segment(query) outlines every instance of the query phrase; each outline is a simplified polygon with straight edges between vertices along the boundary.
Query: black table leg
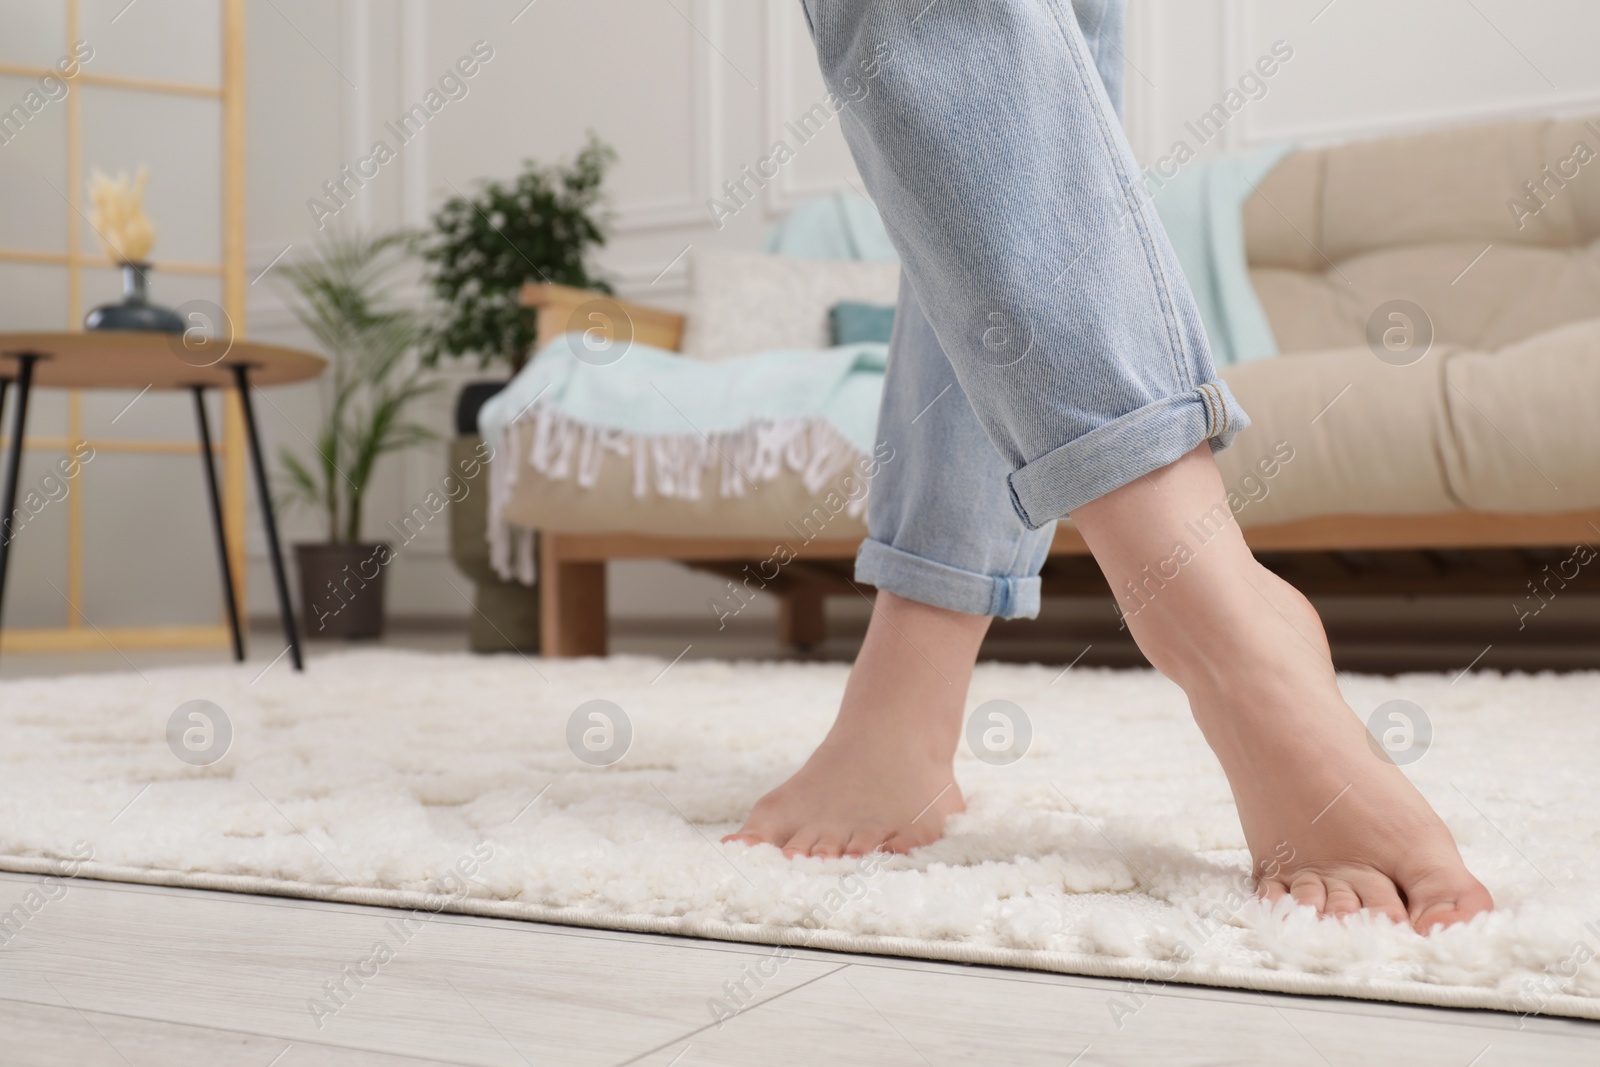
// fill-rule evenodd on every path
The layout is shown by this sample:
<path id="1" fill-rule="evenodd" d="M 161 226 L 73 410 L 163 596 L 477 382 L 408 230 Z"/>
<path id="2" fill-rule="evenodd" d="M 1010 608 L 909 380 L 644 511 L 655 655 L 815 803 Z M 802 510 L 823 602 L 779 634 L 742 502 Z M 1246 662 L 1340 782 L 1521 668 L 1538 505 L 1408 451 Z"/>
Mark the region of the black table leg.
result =
<path id="1" fill-rule="evenodd" d="M 295 669 L 304 670 L 297 628 L 287 583 L 268 477 L 260 444 L 257 425 L 249 390 L 248 366 L 235 363 L 232 368 L 244 416 L 260 506 L 263 518 L 284 633 Z"/>
<path id="2" fill-rule="evenodd" d="M 231 634 L 235 661 L 242 662 L 246 659 L 229 555 L 225 536 L 221 504 L 212 451 L 212 443 L 204 397 L 204 386 L 194 384 L 191 388 L 194 399 L 200 448 L 209 505 L 218 554 L 226 607 Z"/>
<path id="3" fill-rule="evenodd" d="M 12 525 L 20 479 L 20 469 L 34 366 L 40 357 L 36 354 L 22 353 L 16 356 L 20 365 L 17 381 L 16 409 L 7 452 L 3 498 L 0 502 L 0 610 L 3 610 L 3 599 L 13 531 Z"/>

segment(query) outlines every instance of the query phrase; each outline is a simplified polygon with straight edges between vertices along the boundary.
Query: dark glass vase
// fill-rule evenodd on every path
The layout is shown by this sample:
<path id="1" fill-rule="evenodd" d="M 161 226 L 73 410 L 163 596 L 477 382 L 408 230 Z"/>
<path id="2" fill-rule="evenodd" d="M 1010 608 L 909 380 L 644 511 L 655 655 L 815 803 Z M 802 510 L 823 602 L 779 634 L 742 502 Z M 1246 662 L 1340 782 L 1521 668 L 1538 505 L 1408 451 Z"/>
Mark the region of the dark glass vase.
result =
<path id="1" fill-rule="evenodd" d="M 85 328 L 91 330 L 163 332 L 181 334 L 184 330 L 183 320 L 171 309 L 148 302 L 148 274 L 152 268 L 146 263 L 123 263 L 123 300 L 118 303 L 101 305 L 90 311 L 85 318 Z"/>

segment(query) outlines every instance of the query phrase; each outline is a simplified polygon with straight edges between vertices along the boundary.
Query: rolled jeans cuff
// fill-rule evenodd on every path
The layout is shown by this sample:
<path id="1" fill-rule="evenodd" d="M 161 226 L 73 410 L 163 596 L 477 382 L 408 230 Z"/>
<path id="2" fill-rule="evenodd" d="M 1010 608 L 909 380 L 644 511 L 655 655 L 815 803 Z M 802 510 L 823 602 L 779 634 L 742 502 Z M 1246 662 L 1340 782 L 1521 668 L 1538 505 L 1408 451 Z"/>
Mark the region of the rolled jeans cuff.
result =
<path id="1" fill-rule="evenodd" d="M 1183 457 L 1208 439 L 1214 452 L 1230 446 L 1236 434 L 1250 425 L 1247 415 L 1220 378 L 1174 396 L 1160 399 L 1118 417 L 1028 463 L 1009 476 L 1012 500 L 1017 512 L 1029 528 L 1036 529 L 1065 516 L 1077 508 Z"/>
<path id="2" fill-rule="evenodd" d="M 1041 585 L 1039 576 L 994 576 L 965 570 L 916 555 L 869 538 L 862 543 L 855 563 L 855 580 L 918 602 L 963 613 L 1005 619 L 1037 617 L 1040 607 Z"/>

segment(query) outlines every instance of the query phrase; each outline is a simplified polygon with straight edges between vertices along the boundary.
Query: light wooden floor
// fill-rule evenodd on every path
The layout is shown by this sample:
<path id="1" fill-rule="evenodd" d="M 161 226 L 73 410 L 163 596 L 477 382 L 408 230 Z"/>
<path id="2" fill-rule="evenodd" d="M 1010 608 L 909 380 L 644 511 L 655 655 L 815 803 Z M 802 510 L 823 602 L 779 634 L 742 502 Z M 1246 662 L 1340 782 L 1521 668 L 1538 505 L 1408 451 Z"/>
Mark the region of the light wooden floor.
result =
<path id="1" fill-rule="evenodd" d="M 769 956 L 768 948 L 450 916 L 434 917 L 401 940 L 392 925 L 398 911 L 78 880 L 56 881 L 50 902 L 0 935 L 0 1060 L 4 1065 L 275 1067 L 411 1065 L 749 1065 L 753 1064 L 1018 1065 L 1422 1064 L 1455 1067 L 1512 1067 L 1600 1063 L 1600 1024 L 1515 1016 L 1172 986 L 1131 999 L 1122 982 L 806 951 L 778 966 L 747 1010 L 716 1027 L 707 1003 Z M 372 956 L 380 940 L 394 952 L 319 1029 L 308 1005 L 339 972 Z M 41 879 L 0 874 L 0 914 L 11 910 Z M 1110 1005 L 1116 999 L 1136 1009 L 1116 1026 Z"/>

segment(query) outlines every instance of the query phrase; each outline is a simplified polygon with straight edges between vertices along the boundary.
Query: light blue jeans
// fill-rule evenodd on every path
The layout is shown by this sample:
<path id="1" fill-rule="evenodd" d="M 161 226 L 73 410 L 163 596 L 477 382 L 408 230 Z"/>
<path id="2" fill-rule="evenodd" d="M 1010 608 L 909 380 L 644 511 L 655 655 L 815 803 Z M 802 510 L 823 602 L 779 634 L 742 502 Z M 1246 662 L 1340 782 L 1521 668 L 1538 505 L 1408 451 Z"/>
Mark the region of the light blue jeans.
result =
<path id="1" fill-rule="evenodd" d="M 1183 456 L 1204 442 L 1223 449 L 1249 420 L 1216 374 L 1197 308 L 1142 181 L 1120 120 L 1124 0 L 803 0 L 827 87 L 852 103 L 843 110 L 842 131 L 904 265 L 877 434 L 896 451 L 872 485 L 866 539 L 856 561 L 857 580 L 914 600 L 963 612 L 1007 618 L 1035 616 L 1040 606 L 1039 575 L 1059 517 Z"/>

